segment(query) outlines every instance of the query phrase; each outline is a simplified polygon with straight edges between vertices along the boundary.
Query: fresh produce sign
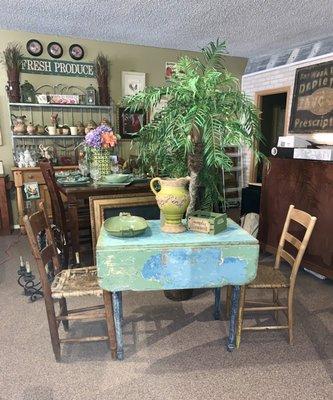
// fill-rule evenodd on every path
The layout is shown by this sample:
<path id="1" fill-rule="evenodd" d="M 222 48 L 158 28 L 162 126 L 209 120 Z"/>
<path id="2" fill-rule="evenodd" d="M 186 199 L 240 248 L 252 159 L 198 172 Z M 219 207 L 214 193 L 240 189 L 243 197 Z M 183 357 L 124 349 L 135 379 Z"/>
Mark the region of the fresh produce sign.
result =
<path id="1" fill-rule="evenodd" d="M 68 76 L 75 77 L 81 77 L 96 78 L 94 63 L 75 62 L 55 60 L 42 59 L 28 58 L 24 58 L 22 64 L 21 68 L 21 72 L 26 73 L 38 74 L 51 75 Z"/>

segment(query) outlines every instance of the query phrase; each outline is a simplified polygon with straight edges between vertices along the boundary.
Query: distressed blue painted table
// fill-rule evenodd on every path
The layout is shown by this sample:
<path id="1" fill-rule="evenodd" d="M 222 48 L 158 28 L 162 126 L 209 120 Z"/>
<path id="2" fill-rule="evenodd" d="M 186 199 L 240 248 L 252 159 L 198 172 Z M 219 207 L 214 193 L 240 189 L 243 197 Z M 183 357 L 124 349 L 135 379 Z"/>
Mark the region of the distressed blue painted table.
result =
<path id="1" fill-rule="evenodd" d="M 215 288 L 215 300 L 214 317 L 219 319 L 220 307 L 220 295 L 221 287 L 228 285 L 233 285 L 232 303 L 228 344 L 229 349 L 234 348 L 235 328 L 239 297 L 239 287 L 250 282 L 256 277 L 259 250 L 258 241 L 241 228 L 232 220 L 228 219 L 227 229 L 219 234 L 211 235 L 188 231 L 180 234 L 168 234 L 161 231 L 160 226 L 160 221 L 149 221 L 149 228 L 144 235 L 132 238 L 121 238 L 111 237 L 102 227 L 97 243 L 96 252 L 98 275 L 101 288 L 113 293 L 113 303 L 117 340 L 117 351 L 118 359 L 123 359 L 122 318 L 122 299 L 121 292 L 128 290 L 136 291 L 169 290 L 195 288 Z"/>

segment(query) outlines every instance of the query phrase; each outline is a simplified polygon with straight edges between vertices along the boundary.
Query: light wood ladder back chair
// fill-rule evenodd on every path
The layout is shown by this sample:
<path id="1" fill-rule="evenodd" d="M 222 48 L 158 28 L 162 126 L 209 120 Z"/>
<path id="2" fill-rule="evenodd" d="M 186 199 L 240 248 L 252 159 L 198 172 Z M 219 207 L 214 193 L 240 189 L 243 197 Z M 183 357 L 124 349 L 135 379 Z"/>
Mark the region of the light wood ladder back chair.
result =
<path id="1" fill-rule="evenodd" d="M 294 208 L 294 205 L 290 205 L 278 246 L 274 266 L 266 266 L 259 263 L 257 275 L 254 281 L 247 285 L 241 287 L 239 308 L 238 323 L 236 339 L 236 347 L 239 347 L 241 338 L 241 331 L 260 330 L 288 329 L 289 337 L 289 343 L 293 344 L 293 298 L 296 279 L 300 264 L 306 249 L 316 222 L 317 218 L 303 211 Z M 277 325 L 267 326 L 257 326 L 243 327 L 243 316 L 244 312 L 261 312 L 273 311 Z M 269 289 L 273 290 L 273 303 L 268 304 L 261 302 L 247 302 L 254 305 L 249 307 L 245 306 L 245 295 L 247 289 Z M 306 228 L 302 241 L 288 232 L 292 220 Z M 291 266 L 291 273 L 288 279 L 280 270 L 281 258 Z M 278 292 L 279 289 L 284 289 L 288 291 L 288 297 L 287 304 L 283 304 L 279 301 Z M 294 257 L 284 249 L 286 242 L 287 242 L 296 249 L 296 256 Z M 279 311 L 283 312 L 287 319 L 287 325 L 279 325 L 278 316 Z"/>
<path id="2" fill-rule="evenodd" d="M 116 342 L 111 293 L 102 290 L 98 284 L 96 267 L 89 267 L 61 270 L 61 265 L 51 228 L 42 201 L 39 206 L 40 211 L 23 218 L 27 234 L 38 268 L 43 291 L 49 328 L 53 350 L 56 360 L 60 362 L 60 343 L 67 343 L 101 341 L 108 341 L 111 349 L 112 358 L 116 359 Z M 94 336 L 75 338 L 60 338 L 58 329 L 61 321 L 66 332 L 69 327 L 69 321 L 74 320 L 100 320 L 105 318 L 107 326 L 107 335 L 101 336 Z M 104 304 L 77 309 L 68 310 L 66 300 L 73 297 L 86 296 L 88 295 L 103 296 Z M 49 281 L 46 269 L 51 263 L 53 267 L 54 277 L 52 284 Z M 40 237 L 45 234 L 45 246 L 40 250 Z M 56 316 L 55 305 L 55 301 L 59 302 L 60 313 Z"/>

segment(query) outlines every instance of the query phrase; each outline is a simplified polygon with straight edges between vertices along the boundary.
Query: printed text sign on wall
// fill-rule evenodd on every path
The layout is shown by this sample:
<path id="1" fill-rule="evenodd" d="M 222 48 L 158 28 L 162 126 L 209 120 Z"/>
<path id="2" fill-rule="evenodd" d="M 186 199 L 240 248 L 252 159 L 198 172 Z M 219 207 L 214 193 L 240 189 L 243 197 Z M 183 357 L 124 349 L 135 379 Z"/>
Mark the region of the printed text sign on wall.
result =
<path id="1" fill-rule="evenodd" d="M 69 76 L 76 77 L 86 77 L 93 78 L 96 76 L 95 71 L 94 64 L 92 63 L 75 62 L 54 60 L 40 59 L 24 58 L 22 64 L 21 71 L 25 73 L 39 74 L 52 75 Z"/>
<path id="2" fill-rule="evenodd" d="M 290 122 L 290 131 L 300 133 L 323 132 L 333 132 L 333 61 L 302 68 L 296 70 L 293 99 Z"/>

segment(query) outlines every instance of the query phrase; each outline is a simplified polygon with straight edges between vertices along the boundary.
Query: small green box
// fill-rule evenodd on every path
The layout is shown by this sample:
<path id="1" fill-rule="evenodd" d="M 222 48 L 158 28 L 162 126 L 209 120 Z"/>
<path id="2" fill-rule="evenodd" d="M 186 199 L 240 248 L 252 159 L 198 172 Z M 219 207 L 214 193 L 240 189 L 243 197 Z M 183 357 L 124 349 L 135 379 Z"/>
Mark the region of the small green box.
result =
<path id="1" fill-rule="evenodd" d="M 205 233 L 212 234 L 212 235 L 217 234 L 226 229 L 227 225 L 227 214 L 223 213 L 224 214 L 198 210 L 191 214 L 188 218 L 188 229 L 194 231 Z"/>

